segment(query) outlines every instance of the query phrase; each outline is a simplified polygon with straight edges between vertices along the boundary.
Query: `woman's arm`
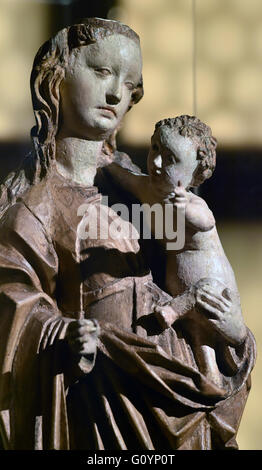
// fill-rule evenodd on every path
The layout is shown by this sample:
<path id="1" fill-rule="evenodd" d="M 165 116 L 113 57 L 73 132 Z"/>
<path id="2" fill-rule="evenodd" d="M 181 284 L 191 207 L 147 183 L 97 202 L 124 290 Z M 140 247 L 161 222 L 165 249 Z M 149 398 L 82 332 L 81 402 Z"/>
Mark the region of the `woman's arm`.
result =
<path id="1" fill-rule="evenodd" d="M 9 356 L 10 368 L 13 360 L 13 354 L 9 351 L 16 351 L 16 355 L 20 349 L 20 332 L 27 333 L 26 341 L 30 344 L 39 341 L 38 347 L 43 351 L 46 347 L 44 343 L 48 344 L 49 332 L 54 339 L 53 325 L 59 324 L 57 338 L 63 339 L 63 350 L 68 352 L 69 361 L 66 365 L 65 372 L 70 383 L 70 375 L 75 377 L 77 364 L 80 364 L 79 374 L 83 373 L 82 368 L 81 355 L 76 356 L 72 341 L 67 341 L 68 336 L 66 332 L 68 327 L 73 330 L 71 323 L 76 324 L 76 319 L 64 317 L 58 308 L 55 298 L 56 280 L 59 268 L 58 257 L 51 240 L 43 225 L 23 203 L 19 202 L 12 207 L 1 220 L 0 231 L 0 308 L 2 313 L 0 317 L 0 324 L 2 324 L 0 331 L 8 341 L 0 340 L 0 348 L 1 358 Z M 13 327 L 6 321 L 13 317 Z M 72 361 L 73 374 L 71 374 L 70 365 Z M 8 348 L 7 352 L 4 351 L 6 344 Z M 41 339 L 45 336 L 45 342 Z"/>
<path id="2" fill-rule="evenodd" d="M 126 191 L 129 192 L 137 198 L 137 199 L 142 200 L 143 198 L 143 193 L 147 187 L 149 176 L 144 174 L 139 174 L 125 168 L 124 168 L 116 163 L 112 163 L 106 167 L 106 169 L 112 177 L 115 183 Z"/>

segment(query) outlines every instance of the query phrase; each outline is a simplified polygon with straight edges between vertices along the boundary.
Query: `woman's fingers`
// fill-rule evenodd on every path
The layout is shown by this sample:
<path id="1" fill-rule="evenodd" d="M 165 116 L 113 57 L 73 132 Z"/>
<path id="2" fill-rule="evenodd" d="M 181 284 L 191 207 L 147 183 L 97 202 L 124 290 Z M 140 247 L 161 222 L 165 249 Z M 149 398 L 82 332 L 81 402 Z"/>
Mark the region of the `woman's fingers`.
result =
<path id="1" fill-rule="evenodd" d="M 90 336 L 85 340 L 82 338 L 80 338 L 69 344 L 74 352 L 81 355 L 95 353 L 97 345 L 97 339 L 94 337 Z"/>
<path id="2" fill-rule="evenodd" d="M 92 337 L 90 334 L 86 334 L 79 336 L 71 340 L 73 342 L 76 344 L 80 344 L 79 345 L 89 341 Z"/>
<path id="3" fill-rule="evenodd" d="M 68 334 L 69 337 L 73 339 L 79 336 L 82 336 L 88 334 L 95 334 L 93 333 L 97 332 L 97 326 L 96 328 L 93 324 L 93 327 L 85 326 L 81 327 L 77 326 L 69 331 Z"/>
<path id="4" fill-rule="evenodd" d="M 214 289 L 210 287 L 207 288 L 203 287 L 198 289 L 198 292 L 203 295 L 205 294 L 208 296 L 213 298 L 213 299 L 218 301 L 222 303 L 228 309 L 229 307 L 230 309 L 232 304 L 231 299 L 228 299 L 221 294 L 217 294 L 217 291 Z"/>
<path id="5" fill-rule="evenodd" d="M 73 352 L 81 355 L 94 353 L 96 351 L 97 339 L 99 335 L 99 325 L 97 325 L 91 320 L 83 319 L 74 321 L 69 324 L 66 337 L 69 345 Z"/>
<path id="6" fill-rule="evenodd" d="M 230 289 L 229 288 L 225 288 L 222 293 L 223 297 L 230 301 L 231 303 L 232 299 L 232 293 Z"/>
<path id="7" fill-rule="evenodd" d="M 206 292 L 202 291 L 203 292 L 199 291 L 201 292 L 197 292 L 196 297 L 197 302 L 199 303 L 199 301 L 204 302 L 209 306 L 211 306 L 217 309 L 221 312 L 224 313 L 228 310 L 228 306 L 223 303 L 220 299 L 212 295 L 210 295 Z"/>
<path id="8" fill-rule="evenodd" d="M 212 313 L 213 315 L 213 319 L 220 320 L 221 320 L 221 311 L 214 307 L 213 307 L 208 303 L 200 299 L 199 301 L 198 299 L 198 306 L 202 307 L 205 313 Z"/>
<path id="9" fill-rule="evenodd" d="M 86 334 L 91 333 L 89 334 L 94 333 L 98 331 L 98 327 L 90 320 L 76 320 L 78 321 L 74 321 L 69 324 L 67 332 L 67 336 L 72 338 Z"/>

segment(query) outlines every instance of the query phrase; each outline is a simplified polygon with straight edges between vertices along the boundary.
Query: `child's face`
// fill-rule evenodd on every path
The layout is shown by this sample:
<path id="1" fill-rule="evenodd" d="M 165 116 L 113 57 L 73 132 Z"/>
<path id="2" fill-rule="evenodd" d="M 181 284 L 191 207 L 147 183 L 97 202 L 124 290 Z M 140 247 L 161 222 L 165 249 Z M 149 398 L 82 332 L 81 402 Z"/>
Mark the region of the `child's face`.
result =
<path id="1" fill-rule="evenodd" d="M 171 189 L 177 186 L 179 181 L 186 188 L 190 185 L 195 170 L 198 165 L 197 153 L 195 145 L 190 138 L 182 136 L 177 132 L 167 127 L 164 127 L 156 130 L 151 140 L 151 145 L 147 160 L 148 172 L 153 183 L 160 186 L 165 185 L 164 189 Z"/>

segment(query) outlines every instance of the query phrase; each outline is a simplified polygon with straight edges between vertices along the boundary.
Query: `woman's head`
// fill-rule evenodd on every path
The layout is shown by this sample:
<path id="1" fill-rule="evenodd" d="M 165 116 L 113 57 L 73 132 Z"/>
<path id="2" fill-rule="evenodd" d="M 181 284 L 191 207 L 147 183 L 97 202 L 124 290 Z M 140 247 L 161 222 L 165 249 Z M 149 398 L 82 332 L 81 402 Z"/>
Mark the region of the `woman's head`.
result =
<path id="1" fill-rule="evenodd" d="M 0 196 L 1 202 L 0 217 L 16 200 L 22 194 L 32 185 L 44 177 L 51 161 L 55 156 L 55 141 L 61 122 L 61 103 L 60 94 L 71 64 L 78 61 L 82 49 L 88 49 L 114 36 L 127 40 L 136 45 L 136 49 L 140 51 L 139 36 L 127 26 L 115 21 L 94 18 L 90 18 L 82 21 L 82 22 L 59 31 L 56 36 L 45 43 L 39 50 L 35 58 L 31 75 L 31 88 L 33 107 L 36 120 L 36 124 L 31 133 L 34 144 L 35 151 L 27 156 L 17 170 L 9 174 L 0 187 Z M 142 76 L 140 75 L 137 80 L 136 86 L 130 92 L 130 98 L 127 104 L 127 111 L 143 97 L 143 91 Z M 105 153 L 113 153 L 117 128 L 113 126 L 114 130 L 111 135 L 107 132 L 104 147 Z M 103 110 L 103 114 L 109 119 L 110 111 Z M 117 99 L 111 92 L 111 106 L 113 106 L 112 101 Z"/>
<path id="2" fill-rule="evenodd" d="M 133 93 L 141 79 L 142 63 L 140 49 L 135 41 L 119 34 L 115 34 L 103 38 L 92 44 L 75 49 L 70 56 L 64 79 L 60 87 L 60 100 L 59 137 L 77 137 L 83 139 L 105 141 L 119 127 L 133 99 Z"/>
<path id="3" fill-rule="evenodd" d="M 88 88 L 88 76 L 84 77 L 84 68 L 87 60 L 86 69 L 90 68 L 90 59 L 94 59 L 94 69 L 97 64 L 95 64 L 96 50 L 107 44 L 115 47 L 115 55 L 117 56 L 117 46 L 120 52 L 121 46 L 134 53 L 140 50 L 139 39 L 135 32 L 127 26 L 115 21 L 92 18 L 83 21 L 81 24 L 73 25 L 58 32 L 56 36 L 45 43 L 36 55 L 31 76 L 31 87 L 33 106 L 36 119 L 36 125 L 32 130 L 32 136 L 35 142 L 36 151 L 40 159 L 42 171 L 46 171 L 50 161 L 55 156 L 55 138 L 61 124 L 63 125 L 63 114 L 61 119 L 61 93 L 63 94 L 65 102 L 68 98 L 68 93 L 77 73 L 83 84 L 85 79 Z M 125 112 L 141 99 L 143 95 L 142 74 L 137 75 L 138 67 L 134 70 L 134 66 L 127 70 L 128 56 L 126 60 L 123 66 L 125 70 L 126 87 L 131 88 L 125 95 L 125 101 L 126 105 L 121 108 L 118 119 L 113 120 L 114 110 L 110 114 L 110 110 L 103 110 L 103 106 L 116 108 L 117 102 L 116 91 L 107 92 L 106 102 L 102 101 L 96 103 L 99 109 L 100 117 L 104 122 L 104 127 L 108 127 L 104 134 L 108 144 L 112 144 L 116 130 Z M 108 74 L 105 67 L 98 76 L 98 70 L 95 84 L 104 83 L 103 73 Z M 82 102 L 80 94 L 78 94 L 79 103 L 82 107 L 88 103 Z M 116 80 L 109 87 L 116 89 Z M 125 52 L 124 52 L 118 62 L 125 59 Z M 69 108 L 66 101 L 64 111 Z M 134 56 L 129 61 L 131 67 Z M 83 94 L 83 99 L 87 98 L 87 94 Z M 83 120 L 85 116 L 79 117 Z"/>

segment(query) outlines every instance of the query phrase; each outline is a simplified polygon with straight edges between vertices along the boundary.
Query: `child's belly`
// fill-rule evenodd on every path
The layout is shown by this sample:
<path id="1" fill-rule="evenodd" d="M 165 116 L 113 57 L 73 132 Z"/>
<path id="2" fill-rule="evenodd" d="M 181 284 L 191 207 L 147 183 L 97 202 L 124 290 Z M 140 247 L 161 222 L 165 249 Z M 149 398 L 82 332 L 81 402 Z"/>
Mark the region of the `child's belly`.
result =
<path id="1" fill-rule="evenodd" d="M 167 292 L 174 296 L 182 293 L 185 289 L 194 285 L 201 279 L 206 278 L 213 278 L 218 280 L 225 284 L 228 287 L 234 290 L 237 288 L 233 271 L 222 249 L 219 253 L 214 251 L 194 250 L 188 250 L 184 252 L 177 254 L 170 253 L 167 258 L 166 283 Z"/>

